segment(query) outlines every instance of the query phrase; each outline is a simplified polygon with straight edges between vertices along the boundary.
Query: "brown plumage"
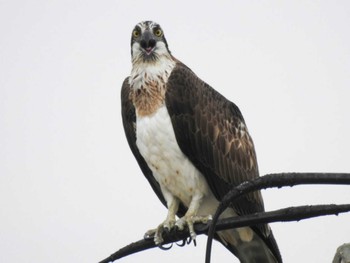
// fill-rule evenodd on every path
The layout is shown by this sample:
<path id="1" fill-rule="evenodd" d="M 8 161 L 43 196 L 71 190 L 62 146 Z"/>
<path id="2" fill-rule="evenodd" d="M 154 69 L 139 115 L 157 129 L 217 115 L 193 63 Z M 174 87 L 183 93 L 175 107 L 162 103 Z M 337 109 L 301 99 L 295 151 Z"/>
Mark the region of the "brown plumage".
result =
<path id="1" fill-rule="evenodd" d="M 137 88 L 130 86 L 131 81 L 128 77 L 124 82 L 122 88 L 122 114 L 125 133 L 130 147 L 142 170 L 157 195 L 165 206 L 168 202 L 164 197 L 160 183 L 156 179 L 148 163 L 139 151 L 136 141 L 137 118 L 141 118 L 145 115 L 153 116 L 159 108 L 165 106 L 170 118 L 176 141 L 181 151 L 206 180 L 210 190 L 218 201 L 234 186 L 259 176 L 257 160 L 253 142 L 249 134 L 244 120 L 239 108 L 196 76 L 190 69 L 172 56 L 168 50 L 166 57 L 174 67 L 165 71 L 164 75 L 154 77 L 157 81 L 150 83 L 147 79 L 151 76 L 143 75 L 143 85 Z M 268 225 L 252 226 L 255 235 L 251 236 L 248 231 L 245 235 L 233 236 L 229 232 L 216 238 L 221 242 L 243 262 L 282 262 L 276 242 Z M 264 206 L 260 190 L 242 197 L 231 204 L 231 208 L 237 215 L 241 215 L 264 211 Z M 180 202 L 180 208 L 175 211 L 179 217 L 186 215 L 187 206 Z M 133 52 L 138 51 L 134 43 L 138 43 L 136 37 L 132 42 Z M 152 66 L 154 66 L 154 58 L 161 57 L 156 52 L 152 56 Z M 151 25 L 144 22 L 146 32 Z M 158 41 L 166 42 L 163 34 Z M 140 68 L 140 64 L 133 64 L 134 68 Z M 143 62 L 147 68 L 147 56 Z M 137 62 L 142 60 L 139 54 Z M 161 28 L 156 23 L 155 28 Z M 140 29 L 140 34 L 144 32 Z"/>

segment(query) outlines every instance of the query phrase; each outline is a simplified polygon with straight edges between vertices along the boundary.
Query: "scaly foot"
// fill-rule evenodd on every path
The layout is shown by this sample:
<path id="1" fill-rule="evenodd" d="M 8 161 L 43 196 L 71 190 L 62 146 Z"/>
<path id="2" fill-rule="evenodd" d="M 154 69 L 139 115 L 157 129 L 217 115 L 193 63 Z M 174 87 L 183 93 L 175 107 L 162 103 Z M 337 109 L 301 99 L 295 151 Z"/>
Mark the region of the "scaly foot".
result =
<path id="1" fill-rule="evenodd" d="M 194 230 L 194 224 L 197 223 L 201 223 L 205 224 L 209 221 L 207 220 L 212 220 L 212 216 L 211 215 L 205 216 L 186 216 L 186 215 L 176 221 L 175 226 L 177 226 L 179 230 L 185 230 L 183 229 L 187 226 L 188 227 L 191 238 L 195 241 L 196 239 L 196 234 Z"/>
<path id="2" fill-rule="evenodd" d="M 149 239 L 153 238 L 156 245 L 161 245 L 163 242 L 164 241 L 162 236 L 164 231 L 170 231 L 174 228 L 175 224 L 175 220 L 171 219 L 167 219 L 162 223 L 155 229 L 152 229 L 146 232 L 144 236 L 144 239 Z"/>

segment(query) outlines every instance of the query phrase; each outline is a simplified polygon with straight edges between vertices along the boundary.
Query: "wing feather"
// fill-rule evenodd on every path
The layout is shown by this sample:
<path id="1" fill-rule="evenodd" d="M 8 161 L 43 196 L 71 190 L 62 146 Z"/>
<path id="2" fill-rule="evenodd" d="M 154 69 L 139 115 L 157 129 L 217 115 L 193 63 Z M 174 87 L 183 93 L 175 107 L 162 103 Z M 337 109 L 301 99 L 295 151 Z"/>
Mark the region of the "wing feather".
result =
<path id="1" fill-rule="evenodd" d="M 258 176 L 258 169 L 254 147 L 252 140 L 247 131 L 243 117 L 239 110 L 235 105 L 198 78 L 194 74 L 191 70 L 182 64 L 178 64 L 171 74 L 167 84 L 166 103 L 180 148 L 189 158 L 203 174 L 209 182 L 216 197 L 220 200 L 232 186 L 236 186 L 246 180 L 252 179 Z M 243 204 L 241 201 L 234 206 L 235 210 L 240 214 L 251 212 L 263 211 L 264 208 L 260 192 L 245 196 Z M 248 165 L 252 159 L 253 161 L 252 165 Z"/>
<path id="2" fill-rule="evenodd" d="M 205 177 L 209 186 L 216 197 L 219 201 L 233 187 L 247 180 L 253 179 L 259 176 L 257 160 L 253 142 L 248 132 L 242 115 L 238 107 L 202 81 L 186 66 L 179 61 L 168 79 L 166 97 L 165 101 L 172 123 L 177 141 L 182 151 Z M 264 211 L 264 206 L 260 190 L 241 197 L 230 205 L 240 215 Z M 282 261 L 275 239 L 267 225 L 261 225 L 251 227 L 265 241 L 278 259 Z"/>

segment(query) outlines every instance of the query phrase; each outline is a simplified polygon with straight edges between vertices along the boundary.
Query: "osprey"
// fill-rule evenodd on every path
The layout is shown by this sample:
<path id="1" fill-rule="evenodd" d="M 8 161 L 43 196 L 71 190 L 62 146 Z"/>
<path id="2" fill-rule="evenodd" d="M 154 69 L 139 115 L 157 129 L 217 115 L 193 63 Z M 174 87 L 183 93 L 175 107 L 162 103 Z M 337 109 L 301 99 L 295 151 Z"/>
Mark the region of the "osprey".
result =
<path id="1" fill-rule="evenodd" d="M 259 176 L 256 156 L 254 146 L 239 108 L 196 76 L 193 71 L 173 56 L 170 51 L 162 29 L 159 24 L 151 21 L 145 21 L 137 24 L 132 32 L 131 43 L 132 71 L 123 83 L 121 92 L 123 125 L 129 145 L 142 171 L 160 200 L 169 209 L 166 218 L 157 228 L 146 232 L 145 237 L 154 237 L 154 242 L 159 245 L 163 242 L 162 236 L 163 230 L 170 230 L 176 227 L 181 230 L 187 227 L 193 240 L 196 236 L 193 224 L 199 222 L 207 222 L 215 212 L 223 196 L 234 186 Z M 268 224 L 221 231 L 216 232 L 216 238 L 243 262 L 283 262 L 276 243 Z M 223 213 L 222 217 L 236 216 L 265 211 L 260 191 L 257 191 L 246 195 L 235 202 Z"/>

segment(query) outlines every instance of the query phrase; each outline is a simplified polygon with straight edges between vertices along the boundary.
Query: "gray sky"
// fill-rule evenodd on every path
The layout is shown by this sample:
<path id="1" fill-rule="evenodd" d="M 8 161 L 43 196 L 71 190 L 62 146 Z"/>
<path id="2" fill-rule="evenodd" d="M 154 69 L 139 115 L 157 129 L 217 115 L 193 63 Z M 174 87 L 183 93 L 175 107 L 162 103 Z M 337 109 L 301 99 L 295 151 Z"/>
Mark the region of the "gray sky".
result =
<path id="1" fill-rule="evenodd" d="M 200 77 L 239 106 L 243 113 L 256 147 L 261 174 L 287 171 L 350 172 L 350 126 L 349 121 L 350 99 L 350 1 L 214 1 L 202 1 L 201 5 L 187 1 L 74 1 L 23 1 L 0 1 L 0 236 L 0 262 L 97 262 L 121 247 L 141 238 L 145 231 L 156 226 L 165 218 L 166 212 L 141 173 L 128 147 L 123 131 L 120 113 L 120 89 L 122 82 L 131 70 L 130 53 L 130 36 L 134 25 L 142 20 L 155 20 L 162 25 L 172 54 L 185 63 Z M 294 223 L 276 223 L 271 225 L 285 262 L 330 262 L 338 246 L 350 240 L 350 214 L 320 218 Z M 285 189 L 263 191 L 266 209 L 270 210 L 293 205 L 328 203 L 350 203 L 350 187 L 303 186 Z M 173 248 L 169 251 L 154 249 L 126 258 L 122 262 L 194 262 L 204 262 L 205 237 L 198 237 L 198 247 Z M 217 243 L 213 249 L 213 262 L 233 262 L 233 256 Z"/>

